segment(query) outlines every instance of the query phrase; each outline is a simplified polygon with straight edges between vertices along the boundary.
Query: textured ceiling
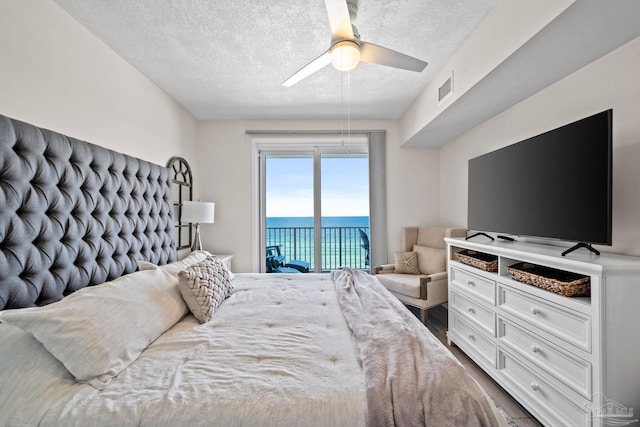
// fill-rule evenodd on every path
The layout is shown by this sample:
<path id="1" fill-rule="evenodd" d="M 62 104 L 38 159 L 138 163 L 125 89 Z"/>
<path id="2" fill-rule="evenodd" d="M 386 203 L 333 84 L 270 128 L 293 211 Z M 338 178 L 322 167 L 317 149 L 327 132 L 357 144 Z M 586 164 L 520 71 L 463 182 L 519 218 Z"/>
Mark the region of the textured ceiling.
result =
<path id="1" fill-rule="evenodd" d="M 363 40 L 411 55 L 428 62 L 427 68 L 421 73 L 362 63 L 348 75 L 327 67 L 290 88 L 280 86 L 285 79 L 329 48 L 331 36 L 324 0 L 233 0 L 54 0 L 68 13 L 181 104 L 198 119 L 338 119 L 348 101 L 352 119 L 397 119 L 402 114 L 494 6 L 496 0 L 359 0 L 356 24 Z"/>

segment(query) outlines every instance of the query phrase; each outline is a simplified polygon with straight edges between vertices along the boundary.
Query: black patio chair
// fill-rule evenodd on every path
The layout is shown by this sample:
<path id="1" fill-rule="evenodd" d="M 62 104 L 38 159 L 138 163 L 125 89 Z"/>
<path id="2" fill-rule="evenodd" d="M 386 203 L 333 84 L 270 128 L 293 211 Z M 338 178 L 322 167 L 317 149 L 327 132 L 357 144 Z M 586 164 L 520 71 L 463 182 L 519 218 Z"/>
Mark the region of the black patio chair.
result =
<path id="1" fill-rule="evenodd" d="M 266 247 L 267 268 L 267 272 L 273 272 L 269 270 L 284 266 L 284 262 L 285 258 L 281 253 L 281 245 L 271 245 Z"/>
<path id="2" fill-rule="evenodd" d="M 291 260 L 285 264 L 285 257 L 281 253 L 281 245 L 271 245 L 266 247 L 266 273 L 308 273 L 310 265 L 307 261 L 299 260 Z"/>

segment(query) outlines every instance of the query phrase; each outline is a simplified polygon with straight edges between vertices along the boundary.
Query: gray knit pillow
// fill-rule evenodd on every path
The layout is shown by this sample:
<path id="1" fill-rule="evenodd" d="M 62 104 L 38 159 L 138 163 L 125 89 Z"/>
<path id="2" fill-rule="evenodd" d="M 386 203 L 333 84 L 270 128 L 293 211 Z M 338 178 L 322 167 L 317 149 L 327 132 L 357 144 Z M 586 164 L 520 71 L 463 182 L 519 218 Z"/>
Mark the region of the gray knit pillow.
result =
<path id="1" fill-rule="evenodd" d="M 209 256 L 204 260 L 191 266 L 184 270 L 179 272 L 179 288 L 182 295 L 190 310 L 196 318 L 202 323 L 209 321 L 217 308 L 230 294 L 233 288 L 230 282 L 229 272 L 220 259 L 215 256 Z"/>

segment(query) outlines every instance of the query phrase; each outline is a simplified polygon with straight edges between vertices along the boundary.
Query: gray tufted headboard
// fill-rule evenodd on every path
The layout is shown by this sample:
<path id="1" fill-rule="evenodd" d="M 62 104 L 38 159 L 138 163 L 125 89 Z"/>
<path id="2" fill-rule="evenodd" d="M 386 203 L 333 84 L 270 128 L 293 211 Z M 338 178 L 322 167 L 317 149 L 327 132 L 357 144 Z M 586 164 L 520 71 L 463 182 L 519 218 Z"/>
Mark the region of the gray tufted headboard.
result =
<path id="1" fill-rule="evenodd" d="M 169 172 L 166 168 L 0 115 L 0 310 L 49 304 L 80 288 L 104 282 L 136 270 L 136 260 L 146 260 L 162 265 L 176 259 L 172 199 Z"/>

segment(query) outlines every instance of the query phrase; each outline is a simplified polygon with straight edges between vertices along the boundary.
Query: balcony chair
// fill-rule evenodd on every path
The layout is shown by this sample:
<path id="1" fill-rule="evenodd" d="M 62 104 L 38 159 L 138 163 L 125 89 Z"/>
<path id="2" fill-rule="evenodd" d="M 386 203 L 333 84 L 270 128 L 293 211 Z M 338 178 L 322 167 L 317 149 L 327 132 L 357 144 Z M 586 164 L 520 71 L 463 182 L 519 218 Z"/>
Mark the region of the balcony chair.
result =
<path id="1" fill-rule="evenodd" d="M 285 263 L 285 257 L 281 253 L 281 245 L 271 245 L 266 247 L 266 273 L 308 273 L 310 265 L 309 262 L 301 260 L 291 260 L 287 263 Z"/>
<path id="2" fill-rule="evenodd" d="M 466 229 L 457 227 L 402 227 L 402 251 L 395 253 L 395 263 L 375 267 L 376 276 L 385 287 L 403 303 L 419 309 L 421 322 L 426 325 L 428 309 L 446 302 L 448 298 L 448 291 L 446 261 L 446 245 L 444 241 L 444 237 L 466 237 Z"/>

